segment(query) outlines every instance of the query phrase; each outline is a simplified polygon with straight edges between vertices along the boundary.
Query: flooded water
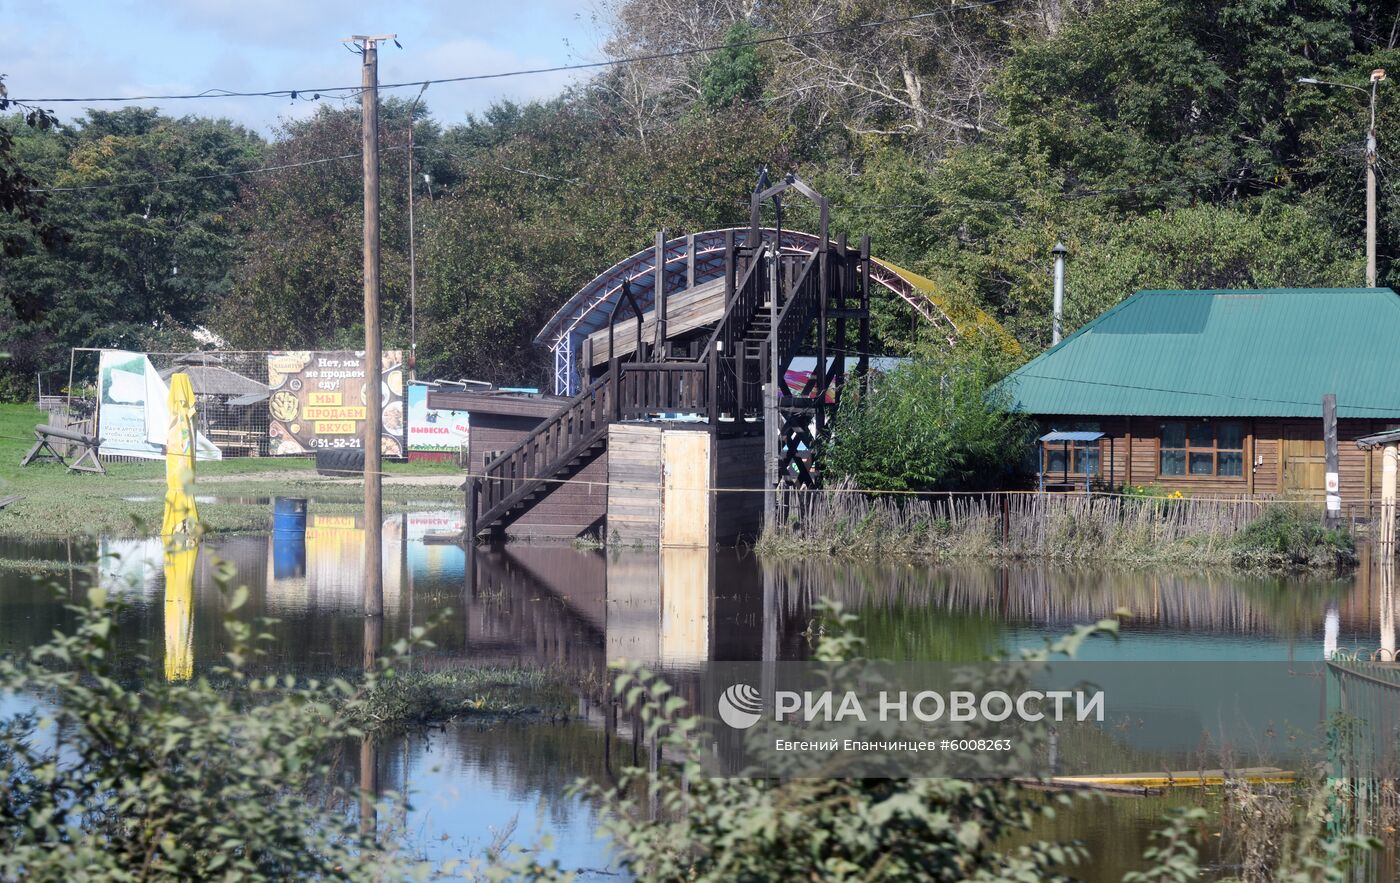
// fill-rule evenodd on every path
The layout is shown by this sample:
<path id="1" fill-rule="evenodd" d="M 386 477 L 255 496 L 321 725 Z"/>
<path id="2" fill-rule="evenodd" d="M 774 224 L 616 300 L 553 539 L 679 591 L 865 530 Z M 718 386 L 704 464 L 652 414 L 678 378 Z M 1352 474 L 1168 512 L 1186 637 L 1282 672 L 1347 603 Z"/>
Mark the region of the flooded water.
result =
<path id="1" fill-rule="evenodd" d="M 572 673 L 603 672 L 609 661 L 628 657 L 682 669 L 713 660 L 805 659 L 811 651 L 808 635 L 816 600 L 833 596 L 856 614 L 871 657 L 964 662 L 1032 646 L 1124 607 L 1132 612 L 1119 641 L 1093 639 L 1080 656 L 1100 660 L 1318 660 L 1330 649 L 1394 647 L 1394 604 L 1364 567 L 1348 579 L 1258 577 L 1232 574 L 1062 568 L 1038 565 L 933 567 L 893 564 L 769 563 L 729 550 L 583 551 L 564 546 L 518 545 L 479 552 L 476 579 L 469 580 L 462 548 L 425 542 L 425 535 L 461 527 L 457 513 L 414 513 L 387 520 L 384 533 L 386 644 L 437 618 L 433 648 L 415 655 L 415 665 L 566 666 Z M 42 575 L 0 569 L 0 648 L 16 651 L 42 641 L 69 619 L 63 604 L 82 597 L 95 562 L 106 585 L 126 601 L 116 640 L 125 653 L 148 653 L 152 665 L 172 673 L 202 671 L 222 660 L 224 599 L 212 576 L 215 558 L 231 561 L 251 595 L 243 616 L 274 618 L 272 652 L 259 666 L 308 674 L 358 668 L 366 630 L 360 613 L 364 532 L 355 515 L 317 515 L 314 504 L 304 530 L 212 538 L 200 550 L 189 597 L 170 596 L 159 540 L 0 541 L 0 559 L 50 561 L 56 569 Z M 527 845 L 547 833 L 561 862 L 590 876 L 611 876 L 605 845 L 595 838 L 592 811 L 563 793 L 575 777 L 605 774 L 605 740 L 600 717 L 583 706 L 569 722 L 462 723 L 385 742 L 373 758 L 380 788 L 413 794 L 413 808 L 403 823 L 416 847 L 431 858 L 471 856 L 502 840 Z M 1110 880 L 1133 866 L 1165 809 L 1202 799 L 1188 791 L 1161 798 L 1096 800 L 1057 820 L 1044 835 L 1084 840 L 1098 857 L 1087 878 Z M 626 762 L 627 746 L 613 743 L 614 763 Z"/>

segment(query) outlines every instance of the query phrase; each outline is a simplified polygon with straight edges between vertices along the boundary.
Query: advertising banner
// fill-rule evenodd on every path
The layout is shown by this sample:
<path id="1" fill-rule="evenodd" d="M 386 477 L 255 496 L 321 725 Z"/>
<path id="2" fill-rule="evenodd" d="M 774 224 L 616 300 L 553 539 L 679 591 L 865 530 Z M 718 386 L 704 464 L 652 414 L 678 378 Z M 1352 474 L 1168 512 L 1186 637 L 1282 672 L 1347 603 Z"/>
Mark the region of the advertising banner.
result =
<path id="1" fill-rule="evenodd" d="M 385 457 L 402 457 L 406 450 L 405 378 L 401 351 L 385 351 L 379 366 L 366 366 L 363 352 L 343 351 L 299 351 L 268 353 L 270 437 L 272 455 L 306 454 L 325 449 L 358 449 L 362 447 L 368 383 L 379 382 L 383 402 L 381 451 Z"/>
<path id="2" fill-rule="evenodd" d="M 144 353 L 112 350 L 102 350 L 99 360 L 99 381 L 98 436 L 101 440 L 99 454 L 154 459 L 165 459 L 170 417 L 168 403 L 169 389 Z M 197 460 L 215 460 L 223 458 L 221 453 L 206 436 L 197 433 L 195 439 Z"/>
<path id="3" fill-rule="evenodd" d="M 442 409 L 428 409 L 427 404 L 427 384 L 411 383 L 408 392 L 408 443 L 410 451 L 439 451 L 456 452 L 468 443 L 468 412 Z"/>

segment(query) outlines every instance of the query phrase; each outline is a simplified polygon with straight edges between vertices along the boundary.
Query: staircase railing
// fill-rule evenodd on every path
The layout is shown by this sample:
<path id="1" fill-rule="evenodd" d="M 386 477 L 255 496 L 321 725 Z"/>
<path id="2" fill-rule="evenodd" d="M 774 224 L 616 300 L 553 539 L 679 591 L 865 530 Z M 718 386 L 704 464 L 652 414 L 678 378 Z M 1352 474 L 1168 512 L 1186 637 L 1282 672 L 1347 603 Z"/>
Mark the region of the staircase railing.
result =
<path id="1" fill-rule="evenodd" d="M 643 418 L 656 413 L 677 413 L 709 415 L 715 396 L 711 385 L 715 375 L 714 359 L 700 362 L 626 363 L 618 365 L 620 380 L 615 401 L 615 419 L 623 420 Z"/>
<path id="2" fill-rule="evenodd" d="M 485 464 L 480 482 L 479 516 L 474 529 L 479 531 L 489 526 L 574 459 L 586 453 L 589 447 L 606 434 L 609 423 L 615 416 L 613 372 L 609 371 L 591 384 L 557 412 L 514 445 Z"/>
<path id="3" fill-rule="evenodd" d="M 792 294 L 782 308 L 773 334 L 777 344 L 778 360 L 780 365 L 786 365 L 794 355 L 806 336 L 812 320 L 816 315 L 820 305 L 820 275 L 816 269 L 818 255 L 814 253 L 803 267 L 791 290 Z"/>

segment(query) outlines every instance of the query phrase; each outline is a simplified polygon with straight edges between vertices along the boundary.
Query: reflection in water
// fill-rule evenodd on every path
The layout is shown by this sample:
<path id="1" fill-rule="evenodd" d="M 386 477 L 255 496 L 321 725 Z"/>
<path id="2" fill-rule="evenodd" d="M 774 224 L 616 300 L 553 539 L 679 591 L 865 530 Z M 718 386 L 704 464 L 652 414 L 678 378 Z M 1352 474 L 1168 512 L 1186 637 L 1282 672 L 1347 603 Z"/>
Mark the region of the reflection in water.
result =
<path id="1" fill-rule="evenodd" d="M 166 676 L 180 679 L 219 663 L 228 648 L 222 625 L 225 602 L 211 576 L 214 560 L 230 561 L 250 594 L 240 617 L 276 619 L 261 629 L 275 638 L 260 668 L 309 674 L 359 670 L 375 649 L 405 637 L 413 626 L 435 621 L 433 647 L 415 653 L 412 665 L 426 670 L 465 664 L 563 667 L 574 673 L 603 673 L 609 661 L 626 658 L 683 670 L 710 660 L 803 659 L 810 655 L 814 604 L 820 597 L 835 597 L 857 616 L 871 656 L 909 660 L 975 659 L 1030 645 L 1125 606 L 1133 611 L 1120 642 L 1089 642 L 1086 659 L 1318 659 L 1328 647 L 1396 648 L 1394 575 L 1364 570 L 1347 580 L 1063 568 L 1039 565 L 940 567 L 810 561 L 774 564 L 725 550 L 583 551 L 561 546 L 525 545 L 479 549 L 472 580 L 461 547 L 424 544 L 423 535 L 461 526 L 457 512 L 391 517 L 384 526 L 385 617 L 370 621 L 361 615 L 364 530 L 357 516 L 309 512 L 302 531 L 210 538 L 186 566 L 166 560 L 159 540 L 86 543 L 0 541 L 0 557 L 98 562 L 105 583 L 128 603 L 113 636 L 120 651 L 163 645 Z M 606 777 L 617 764 L 648 761 L 648 747 L 632 741 L 633 721 L 613 718 L 612 710 L 583 707 L 570 723 L 458 723 L 439 731 L 348 749 L 346 777 L 363 788 L 362 822 L 373 828 L 374 795 L 414 785 L 418 795 L 405 825 L 422 836 L 424 853 L 441 858 L 482 849 L 518 815 L 515 843 L 532 843 L 537 829 L 550 832 L 566 865 L 605 868 L 604 845 L 594 840 L 592 811 L 562 793 L 576 775 Z M 85 577 L 78 571 L 60 597 L 21 574 L 0 572 L 0 644 L 9 649 L 31 646 L 71 621 L 62 604 L 80 596 Z M 1116 867 L 1134 863 L 1151 824 L 1121 824 L 1121 811 L 1062 815 L 1064 833 L 1096 842 Z M 1166 803 L 1131 805 L 1155 821 Z"/>
<path id="2" fill-rule="evenodd" d="M 169 544 L 164 552 L 164 632 L 165 642 L 164 671 L 167 681 L 181 681 L 190 679 L 193 669 L 194 571 L 199 552 L 199 540 Z"/>

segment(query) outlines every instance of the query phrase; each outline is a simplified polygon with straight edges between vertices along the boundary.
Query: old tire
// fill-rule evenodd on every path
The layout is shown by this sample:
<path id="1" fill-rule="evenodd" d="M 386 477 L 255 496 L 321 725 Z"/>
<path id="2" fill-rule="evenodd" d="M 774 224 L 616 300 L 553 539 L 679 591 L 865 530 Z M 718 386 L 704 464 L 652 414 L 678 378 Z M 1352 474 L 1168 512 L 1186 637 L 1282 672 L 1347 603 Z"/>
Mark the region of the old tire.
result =
<path id="1" fill-rule="evenodd" d="M 364 452 L 359 449 L 325 449 L 316 451 L 316 470 L 322 476 L 347 478 L 362 475 L 364 467 Z"/>

